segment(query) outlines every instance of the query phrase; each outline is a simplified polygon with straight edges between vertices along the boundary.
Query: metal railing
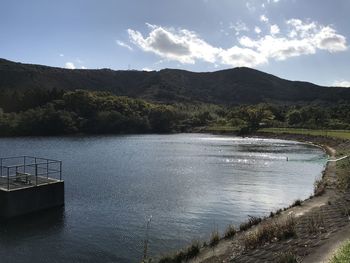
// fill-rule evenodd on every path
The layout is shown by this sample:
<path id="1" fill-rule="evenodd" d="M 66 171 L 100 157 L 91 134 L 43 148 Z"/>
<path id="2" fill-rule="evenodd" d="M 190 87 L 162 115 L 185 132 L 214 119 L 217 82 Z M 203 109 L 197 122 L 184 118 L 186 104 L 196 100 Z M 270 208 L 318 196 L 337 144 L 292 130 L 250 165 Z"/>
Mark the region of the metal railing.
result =
<path id="1" fill-rule="evenodd" d="M 13 188 L 18 188 L 29 186 L 38 186 L 38 185 L 52 182 L 52 180 L 57 180 L 62 181 L 62 161 L 44 158 L 35 157 L 31 156 L 17 156 L 11 157 L 0 158 L 0 185 L 4 186 L 9 190 L 11 189 L 11 185 L 14 185 Z M 31 181 L 34 179 L 34 182 Z"/>

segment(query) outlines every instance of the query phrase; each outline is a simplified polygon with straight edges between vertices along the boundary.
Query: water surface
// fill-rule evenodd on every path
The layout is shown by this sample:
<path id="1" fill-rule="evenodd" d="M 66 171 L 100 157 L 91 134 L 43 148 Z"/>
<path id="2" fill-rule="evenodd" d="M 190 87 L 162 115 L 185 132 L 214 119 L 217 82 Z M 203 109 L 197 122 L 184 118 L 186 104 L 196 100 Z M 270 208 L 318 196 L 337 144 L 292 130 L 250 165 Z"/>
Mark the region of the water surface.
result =
<path id="1" fill-rule="evenodd" d="M 237 225 L 246 219 L 248 215 L 263 216 L 274 210 L 288 205 L 298 198 L 307 198 L 312 192 L 315 178 L 320 176 L 325 163 L 325 153 L 316 147 L 295 142 L 281 140 L 244 138 L 203 134 L 178 134 L 176 135 L 152 135 L 84 137 L 22 138 L 0 138 L 0 156 L 31 155 L 62 160 L 66 192 L 66 204 L 65 208 L 11 221 L 0 225 L 0 250 L 1 262 L 139 262 L 142 256 L 145 225 L 148 218 L 152 217 L 149 239 L 149 254 L 156 255 L 178 249 L 195 239 L 207 239 L 214 228 L 222 232 L 229 223 Z"/>

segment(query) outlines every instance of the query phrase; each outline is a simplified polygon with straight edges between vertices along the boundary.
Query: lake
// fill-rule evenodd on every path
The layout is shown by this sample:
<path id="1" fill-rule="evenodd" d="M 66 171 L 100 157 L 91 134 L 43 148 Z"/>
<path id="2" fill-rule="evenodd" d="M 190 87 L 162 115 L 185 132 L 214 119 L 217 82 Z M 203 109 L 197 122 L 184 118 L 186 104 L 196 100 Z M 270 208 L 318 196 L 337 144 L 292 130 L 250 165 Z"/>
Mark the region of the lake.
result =
<path id="1" fill-rule="evenodd" d="M 143 252 L 143 243 L 146 233 L 146 222 L 151 217 L 149 236 L 149 253 L 154 256 L 181 248 L 196 239 L 205 240 L 209 238 L 211 232 L 216 229 L 223 232 L 227 225 L 232 223 L 237 226 L 249 216 L 266 216 L 272 211 L 290 205 L 294 200 L 307 198 L 313 191 L 313 184 L 316 178 L 320 177 L 326 162 L 326 154 L 319 148 L 309 145 L 291 141 L 269 139 L 245 138 L 204 134 L 178 134 L 174 135 L 144 135 L 122 136 L 76 137 L 0 138 L 0 156 L 32 155 L 62 160 L 65 185 L 66 204 L 64 208 L 15 219 L 0 225 L 0 262 L 140 262 Z"/>

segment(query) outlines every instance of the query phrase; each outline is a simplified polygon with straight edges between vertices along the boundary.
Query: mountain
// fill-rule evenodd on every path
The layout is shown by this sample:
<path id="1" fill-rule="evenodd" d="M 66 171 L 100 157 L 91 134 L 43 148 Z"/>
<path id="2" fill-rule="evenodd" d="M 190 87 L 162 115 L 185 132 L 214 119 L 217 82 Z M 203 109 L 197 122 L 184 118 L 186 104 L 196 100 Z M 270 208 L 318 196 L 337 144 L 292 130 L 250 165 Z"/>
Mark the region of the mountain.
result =
<path id="1" fill-rule="evenodd" d="M 211 103 L 231 105 L 244 103 L 273 102 L 293 103 L 300 102 L 307 103 L 316 101 L 335 102 L 342 100 L 350 101 L 350 89 L 338 87 L 323 87 L 308 82 L 290 81 L 256 70 L 243 67 L 213 72 L 198 73 L 174 69 L 167 69 L 151 72 L 130 70 L 126 71 L 116 71 L 108 69 L 87 70 L 77 69 L 73 70 L 39 65 L 25 64 L 0 59 L 0 90 L 8 89 L 12 90 L 34 88 L 51 89 L 55 88 L 69 90 L 81 89 L 103 91 L 109 91 L 117 95 L 141 98 L 158 102 L 190 102 L 197 101 Z"/>

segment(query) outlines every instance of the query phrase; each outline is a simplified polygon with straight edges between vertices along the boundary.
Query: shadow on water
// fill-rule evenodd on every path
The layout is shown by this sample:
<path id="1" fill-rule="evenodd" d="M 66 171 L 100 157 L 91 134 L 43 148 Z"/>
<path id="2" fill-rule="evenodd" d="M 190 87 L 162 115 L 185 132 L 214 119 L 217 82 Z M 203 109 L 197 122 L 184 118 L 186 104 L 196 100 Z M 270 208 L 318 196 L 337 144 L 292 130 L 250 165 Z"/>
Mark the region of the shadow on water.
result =
<path id="1" fill-rule="evenodd" d="M 5 247 L 13 242 L 20 243 L 22 239 L 26 239 L 30 237 L 47 235 L 53 233 L 59 233 L 63 229 L 64 225 L 65 215 L 65 211 L 64 207 L 60 207 L 34 213 L 6 220 L 2 220 L 0 223 L 0 246 Z"/>
<path id="2" fill-rule="evenodd" d="M 122 257 L 119 257 L 115 254 L 108 251 L 103 251 L 96 252 L 96 247 L 89 245 L 85 247 L 81 247 L 77 244 L 72 244 L 71 241 L 64 238 L 67 227 L 67 221 L 65 207 L 51 209 L 22 216 L 7 220 L 0 221 L 0 263 L 11 263 L 34 262 L 41 263 L 52 262 L 56 263 L 69 262 L 91 262 L 118 262 L 122 263 L 131 262 Z M 73 255 L 77 251 L 71 251 L 72 249 L 79 250 L 79 254 Z"/>

